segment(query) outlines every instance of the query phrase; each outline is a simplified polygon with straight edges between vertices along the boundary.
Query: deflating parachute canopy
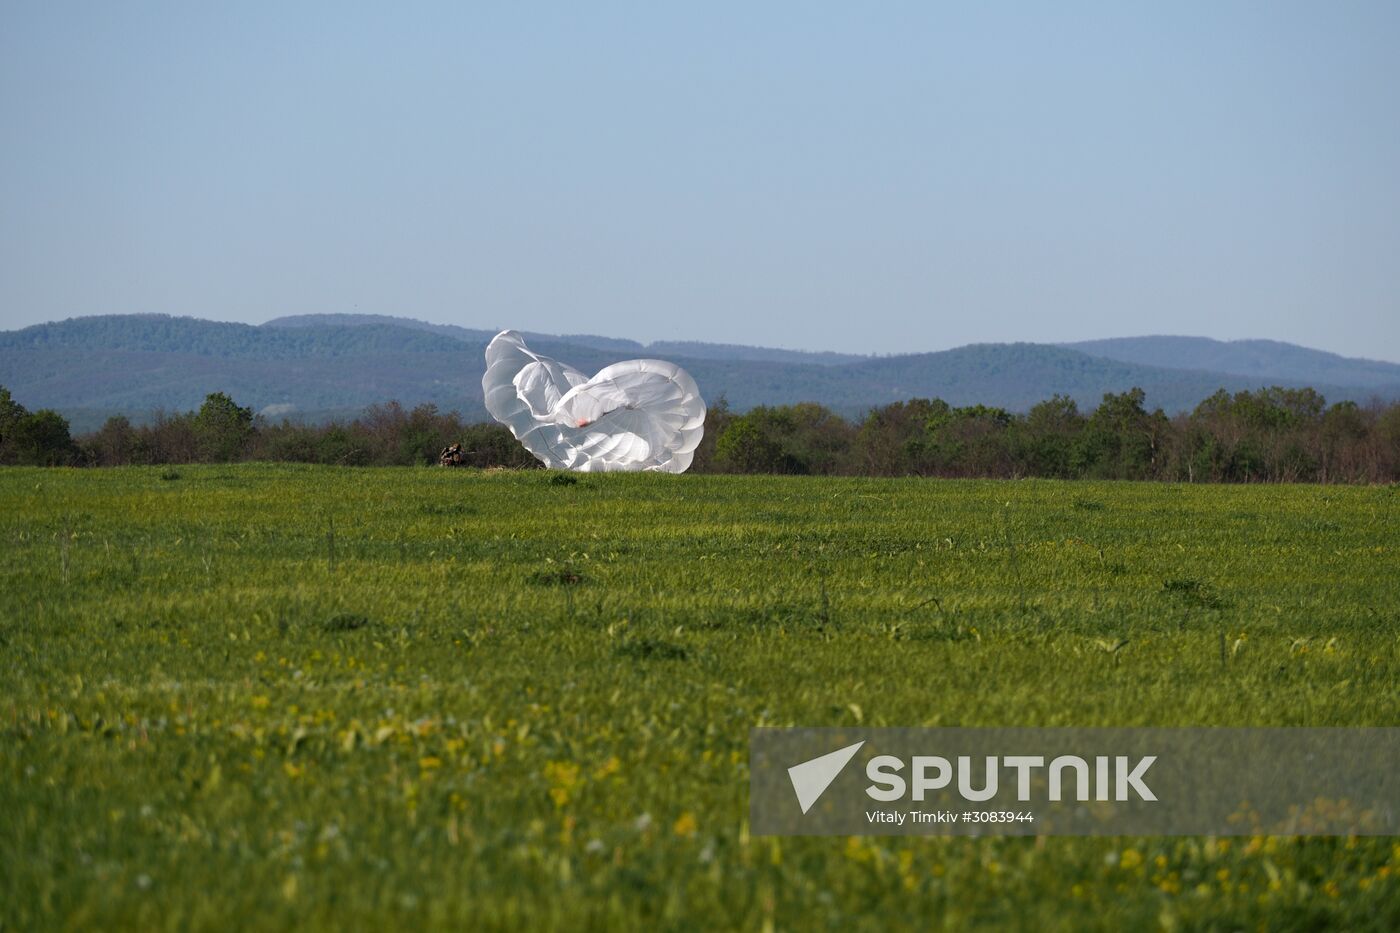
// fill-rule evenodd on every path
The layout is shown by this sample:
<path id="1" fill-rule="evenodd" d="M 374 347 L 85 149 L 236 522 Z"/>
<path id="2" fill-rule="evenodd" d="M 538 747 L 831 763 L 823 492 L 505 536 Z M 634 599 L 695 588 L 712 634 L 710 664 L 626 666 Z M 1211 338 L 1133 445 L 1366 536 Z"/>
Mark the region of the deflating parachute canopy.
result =
<path id="1" fill-rule="evenodd" d="M 483 390 L 486 407 L 530 452 L 550 468 L 590 472 L 615 471 L 652 471 L 681 473 L 689 467 L 702 436 L 706 408 L 693 379 L 677 365 L 659 360 L 631 360 L 607 366 L 591 379 L 571 367 L 529 350 L 519 332 L 507 330 L 497 335 L 487 347 Z"/>

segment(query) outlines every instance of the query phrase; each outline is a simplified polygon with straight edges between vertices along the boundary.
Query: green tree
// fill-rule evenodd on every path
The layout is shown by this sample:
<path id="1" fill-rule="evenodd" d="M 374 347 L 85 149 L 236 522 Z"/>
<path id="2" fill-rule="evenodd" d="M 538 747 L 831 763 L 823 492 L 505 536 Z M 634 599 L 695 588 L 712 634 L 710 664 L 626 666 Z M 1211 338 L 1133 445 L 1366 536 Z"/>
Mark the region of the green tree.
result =
<path id="1" fill-rule="evenodd" d="M 715 464 L 721 471 L 743 473 L 759 473 L 780 472 L 779 467 L 782 461 L 782 448 L 770 437 L 766 436 L 753 417 L 746 415 L 735 418 L 716 441 Z"/>
<path id="2" fill-rule="evenodd" d="M 1074 476 L 1074 447 L 1085 425 L 1085 418 L 1080 414 L 1076 401 L 1071 397 L 1057 395 L 1032 407 L 1026 418 L 1017 447 L 1017 457 L 1025 473 L 1032 476 L 1066 478 Z"/>
<path id="3" fill-rule="evenodd" d="M 71 436 L 68 422 L 55 411 L 44 409 L 31 413 L 15 400 L 7 388 L 0 386 L 0 464 L 36 465 L 45 466 L 73 464 L 78 452 Z"/>
<path id="4" fill-rule="evenodd" d="M 1370 434 L 1372 417 L 1353 402 L 1343 401 L 1333 405 L 1320 419 L 1320 441 L 1318 445 L 1320 479 L 1324 482 L 1361 476 L 1365 473 L 1364 457 L 1361 453 Z"/>
<path id="5" fill-rule="evenodd" d="M 320 463 L 338 465 L 362 466 L 368 464 L 369 458 L 365 444 L 342 424 L 332 424 L 323 432 L 316 445 L 315 461 Z"/>
<path id="6" fill-rule="evenodd" d="M 11 439 L 17 426 L 29 413 L 23 406 L 13 400 L 11 393 L 6 387 L 0 385 L 0 451 L 4 450 L 7 442 Z"/>
<path id="7" fill-rule="evenodd" d="M 89 436 L 86 443 L 89 459 L 100 466 L 126 465 L 137 461 L 141 445 L 136 431 L 126 416 L 116 415 L 109 418 L 100 430 Z"/>
<path id="8" fill-rule="evenodd" d="M 77 454 L 66 419 L 53 410 L 43 409 L 23 417 L 14 425 L 12 437 L 5 443 L 13 452 L 13 462 L 23 465 L 46 466 L 71 465 Z"/>
<path id="9" fill-rule="evenodd" d="M 716 442 L 716 466 L 722 471 L 828 475 L 838 473 L 850 461 L 850 448 L 855 432 L 851 425 L 828 409 L 815 403 L 800 403 L 792 406 L 759 406 L 745 414 L 734 418 Z"/>
<path id="10" fill-rule="evenodd" d="M 1127 392 L 1118 394 L 1106 393 L 1100 405 L 1089 418 L 1075 452 L 1076 466 L 1090 476 L 1102 478 L 1142 479 L 1151 477 L 1159 451 L 1171 424 L 1160 408 L 1150 413 L 1144 407 L 1145 391 L 1136 386 Z"/>
<path id="11" fill-rule="evenodd" d="M 707 408 L 706 416 L 701 440 L 694 454 L 692 472 L 702 473 L 715 471 L 716 445 L 718 439 L 737 416 L 730 410 L 726 395 L 720 394 Z"/>
<path id="12" fill-rule="evenodd" d="M 218 392 L 209 394 L 192 421 L 200 457 L 206 461 L 227 462 L 237 459 L 242 453 L 253 432 L 253 414 L 250 408 L 240 407 L 225 393 Z"/>
<path id="13" fill-rule="evenodd" d="M 914 398 L 904 402 L 897 402 L 871 410 L 861 424 L 853 445 L 851 461 L 853 472 L 862 475 L 890 476 L 921 475 L 927 466 L 923 458 L 926 442 L 927 427 L 932 419 L 948 411 L 948 405 L 941 400 Z"/>
<path id="14" fill-rule="evenodd" d="M 946 475 L 985 476 L 1007 476 L 1013 469 L 1009 448 L 1009 431 L 1015 418 L 1004 409 L 978 405 L 939 410 L 928 420 L 925 452 L 937 471 Z"/>

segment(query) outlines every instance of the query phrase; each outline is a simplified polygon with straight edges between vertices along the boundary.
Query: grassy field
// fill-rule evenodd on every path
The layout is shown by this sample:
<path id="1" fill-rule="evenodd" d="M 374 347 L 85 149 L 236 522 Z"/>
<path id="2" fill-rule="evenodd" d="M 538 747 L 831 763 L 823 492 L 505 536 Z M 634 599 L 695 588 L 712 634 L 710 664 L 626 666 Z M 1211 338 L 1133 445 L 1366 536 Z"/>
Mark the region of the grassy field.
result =
<path id="1" fill-rule="evenodd" d="M 1400 922 L 1400 846 L 1395 839 L 1186 838 L 1018 839 L 761 838 L 747 833 L 747 734 L 752 725 L 1394 725 L 1400 722 L 1400 489 L 719 477 L 607 476 L 248 465 L 87 471 L 0 470 L 0 929 L 254 927 L 373 928 L 558 926 L 783 929 L 904 927 L 1394 929 Z"/>

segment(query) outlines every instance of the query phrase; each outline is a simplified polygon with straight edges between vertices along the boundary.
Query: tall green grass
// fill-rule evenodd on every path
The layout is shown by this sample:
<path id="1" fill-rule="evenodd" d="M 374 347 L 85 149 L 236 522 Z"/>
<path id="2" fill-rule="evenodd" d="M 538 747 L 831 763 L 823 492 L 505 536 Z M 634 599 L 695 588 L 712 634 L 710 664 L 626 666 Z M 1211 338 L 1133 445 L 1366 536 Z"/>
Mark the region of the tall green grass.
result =
<path id="1" fill-rule="evenodd" d="M 0 928 L 608 926 L 785 928 L 906 926 L 1393 928 L 1400 920 L 1400 846 L 1392 839 L 769 839 L 746 830 L 747 734 L 754 725 L 1394 725 L 1400 721 L 1400 489 L 921 481 L 752 477 L 585 476 L 570 484 L 549 473 L 241 465 L 92 471 L 0 470 Z"/>

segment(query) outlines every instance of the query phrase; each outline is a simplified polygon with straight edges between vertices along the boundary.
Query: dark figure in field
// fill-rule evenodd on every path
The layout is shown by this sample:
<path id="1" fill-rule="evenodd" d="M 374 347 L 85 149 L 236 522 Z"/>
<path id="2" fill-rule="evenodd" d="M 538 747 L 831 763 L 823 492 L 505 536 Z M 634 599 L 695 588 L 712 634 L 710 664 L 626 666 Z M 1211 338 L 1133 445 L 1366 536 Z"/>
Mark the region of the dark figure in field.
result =
<path id="1" fill-rule="evenodd" d="M 463 452 L 460 443 L 455 443 L 442 450 L 439 457 L 439 465 L 448 467 L 461 466 L 464 462 Z"/>

